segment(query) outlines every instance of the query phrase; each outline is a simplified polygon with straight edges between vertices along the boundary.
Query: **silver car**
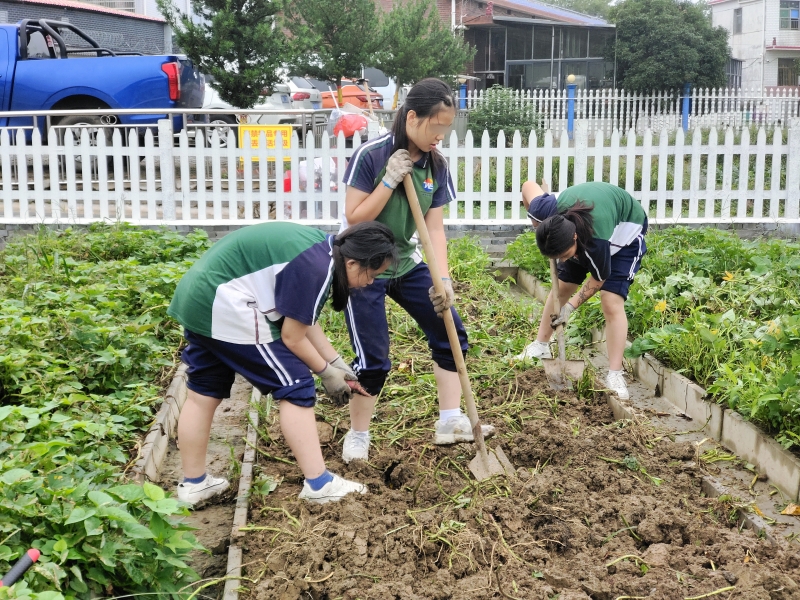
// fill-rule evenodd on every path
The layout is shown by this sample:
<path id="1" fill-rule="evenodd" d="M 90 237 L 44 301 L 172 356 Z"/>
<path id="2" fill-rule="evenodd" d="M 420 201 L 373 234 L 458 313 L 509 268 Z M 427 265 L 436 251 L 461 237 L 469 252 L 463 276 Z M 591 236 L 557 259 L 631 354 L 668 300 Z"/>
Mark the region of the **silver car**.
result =
<path id="1" fill-rule="evenodd" d="M 291 99 L 293 108 L 317 110 L 322 108 L 322 97 L 320 92 L 307 78 L 296 76 L 289 76 L 286 82 L 291 91 Z"/>
<path id="2" fill-rule="evenodd" d="M 287 114 L 283 112 L 295 109 L 290 98 L 291 90 L 288 84 L 281 83 L 274 85 L 271 90 L 264 90 L 264 94 L 252 109 L 266 111 L 262 114 L 236 114 L 240 110 L 220 98 L 218 92 L 208 85 L 208 81 L 213 81 L 212 77 L 206 76 L 207 84 L 205 90 L 203 109 L 229 110 L 231 114 L 212 114 L 209 118 L 209 125 L 206 129 L 206 141 L 210 144 L 212 134 L 216 129 L 220 138 L 220 144 L 223 148 L 227 145 L 228 133 L 231 126 L 236 126 L 239 122 L 246 123 L 255 123 L 263 125 L 290 125 L 297 128 L 298 120 L 296 115 Z"/>

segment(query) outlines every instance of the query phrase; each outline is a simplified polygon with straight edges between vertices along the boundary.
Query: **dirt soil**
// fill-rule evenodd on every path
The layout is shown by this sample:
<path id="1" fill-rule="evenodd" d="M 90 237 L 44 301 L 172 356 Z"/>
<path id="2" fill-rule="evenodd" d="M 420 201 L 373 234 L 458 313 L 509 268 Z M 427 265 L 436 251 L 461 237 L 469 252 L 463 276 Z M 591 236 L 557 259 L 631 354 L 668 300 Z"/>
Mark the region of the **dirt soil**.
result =
<path id="1" fill-rule="evenodd" d="M 256 529 L 247 534 L 243 561 L 246 578 L 240 597 L 251 599 L 461 599 L 506 598 L 558 600 L 647 598 L 668 600 L 694 598 L 765 600 L 800 600 L 800 553 L 783 539 L 762 539 L 737 525 L 734 498 L 706 499 L 699 485 L 704 472 L 692 442 L 676 442 L 647 425 L 615 421 L 603 395 L 581 400 L 572 393 L 554 394 L 549 390 L 541 368 L 514 371 L 508 393 L 524 399 L 518 412 L 494 423 L 502 432 L 489 446 L 501 443 L 518 472 L 516 480 L 497 478 L 477 484 L 466 466 L 476 450 L 471 443 L 439 448 L 430 444 L 431 429 L 422 437 L 400 437 L 391 445 L 372 445 L 369 463 L 343 464 L 339 455 L 347 422 L 318 423 L 329 470 L 368 484 L 369 494 L 326 505 L 310 505 L 296 500 L 302 481 L 296 466 L 262 458 L 260 469 L 284 480 L 269 496 L 252 498 L 249 524 Z M 292 461 L 276 423 L 265 424 L 274 443 L 261 442 L 261 449 L 274 458 Z M 507 402 L 507 392 L 481 391 L 478 405 L 489 407 Z M 394 407 L 387 407 L 379 416 L 391 420 Z"/>

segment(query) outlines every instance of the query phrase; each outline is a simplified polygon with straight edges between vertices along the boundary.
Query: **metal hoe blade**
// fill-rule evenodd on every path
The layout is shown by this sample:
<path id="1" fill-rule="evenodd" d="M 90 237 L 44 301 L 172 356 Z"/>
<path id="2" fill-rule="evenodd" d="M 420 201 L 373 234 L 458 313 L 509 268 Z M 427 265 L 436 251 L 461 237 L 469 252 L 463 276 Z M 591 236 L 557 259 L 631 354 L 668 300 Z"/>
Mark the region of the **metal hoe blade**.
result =
<path id="1" fill-rule="evenodd" d="M 572 389 L 572 383 L 582 378 L 585 367 L 584 361 L 578 360 L 562 360 L 558 358 L 554 359 L 542 359 L 546 377 L 551 388 L 558 391 Z"/>
<path id="2" fill-rule="evenodd" d="M 512 477 L 516 477 L 516 473 L 513 466 L 499 445 L 493 450 L 487 448 L 485 453 L 479 451 L 469 464 L 469 469 L 478 481 L 484 480 L 497 475 Z"/>

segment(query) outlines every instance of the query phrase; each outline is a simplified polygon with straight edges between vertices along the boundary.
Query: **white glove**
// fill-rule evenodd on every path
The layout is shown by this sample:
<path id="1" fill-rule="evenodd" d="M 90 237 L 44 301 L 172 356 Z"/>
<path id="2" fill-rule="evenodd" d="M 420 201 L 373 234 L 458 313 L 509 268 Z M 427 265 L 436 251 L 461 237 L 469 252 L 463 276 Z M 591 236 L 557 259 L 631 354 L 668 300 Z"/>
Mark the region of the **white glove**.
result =
<path id="1" fill-rule="evenodd" d="M 413 162 L 408 151 L 404 149 L 399 149 L 389 159 L 387 164 L 383 181 L 387 185 L 392 189 L 396 189 L 398 185 L 403 181 L 404 176 L 412 172 L 413 168 Z"/>
<path id="2" fill-rule="evenodd" d="M 335 359 L 329 362 L 330 365 L 337 368 L 347 372 L 354 377 L 356 377 L 356 375 L 352 369 L 341 357 L 342 356 L 337 355 Z"/>
<path id="3" fill-rule="evenodd" d="M 445 290 L 445 294 L 437 294 L 433 285 L 429 290 L 429 297 L 439 318 L 443 318 L 443 312 L 450 309 L 454 303 L 454 292 L 451 279 L 443 278 L 442 282 Z"/>
<path id="4" fill-rule="evenodd" d="M 566 325 L 567 322 L 570 316 L 575 309 L 575 307 L 568 301 L 561 309 L 559 316 L 551 315 L 551 327 L 554 329 L 560 325 Z"/>
<path id="5" fill-rule="evenodd" d="M 348 403 L 353 393 L 351 388 L 347 381 L 357 381 L 357 377 L 348 372 L 328 364 L 321 372 L 317 373 L 321 380 L 327 394 L 335 406 L 342 406 Z"/>

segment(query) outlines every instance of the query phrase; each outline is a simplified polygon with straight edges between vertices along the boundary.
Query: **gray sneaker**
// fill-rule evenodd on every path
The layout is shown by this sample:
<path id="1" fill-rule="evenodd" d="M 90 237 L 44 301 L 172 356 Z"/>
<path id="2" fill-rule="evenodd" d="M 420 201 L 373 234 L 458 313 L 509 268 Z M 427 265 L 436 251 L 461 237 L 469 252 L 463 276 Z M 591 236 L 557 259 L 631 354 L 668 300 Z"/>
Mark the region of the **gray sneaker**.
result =
<path id="1" fill-rule="evenodd" d="M 437 420 L 435 424 L 434 444 L 439 445 L 447 445 L 462 442 L 470 442 L 474 441 L 471 424 L 467 415 L 462 414 L 461 416 L 451 418 L 444 422 Z M 486 438 L 494 434 L 495 430 L 494 426 L 485 424 L 481 426 L 484 438 Z"/>
<path id="2" fill-rule="evenodd" d="M 329 482 L 320 489 L 315 491 L 304 481 L 303 488 L 298 497 L 309 502 L 321 504 L 338 501 L 348 494 L 353 493 L 367 494 L 367 487 L 363 484 L 347 480 L 339 476 L 334 474 L 333 480 Z"/>

